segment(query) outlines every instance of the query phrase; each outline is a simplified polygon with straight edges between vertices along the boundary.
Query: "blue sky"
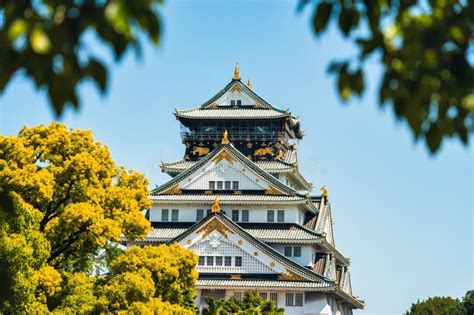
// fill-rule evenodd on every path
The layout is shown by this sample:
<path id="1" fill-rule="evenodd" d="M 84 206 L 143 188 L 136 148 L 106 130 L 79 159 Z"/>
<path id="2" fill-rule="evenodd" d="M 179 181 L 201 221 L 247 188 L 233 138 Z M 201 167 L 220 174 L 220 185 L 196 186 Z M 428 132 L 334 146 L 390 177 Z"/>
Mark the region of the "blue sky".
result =
<path id="1" fill-rule="evenodd" d="M 302 171 L 317 188 L 327 184 L 333 207 L 337 248 L 352 259 L 352 279 L 354 293 L 368 302 L 365 314 L 403 313 L 415 300 L 437 295 L 461 296 L 473 286 L 473 145 L 464 148 L 456 139 L 444 145 L 437 156 L 431 157 L 423 145 L 415 143 L 406 126 L 396 121 L 389 109 L 380 109 L 376 103 L 376 84 L 381 71 L 376 63 L 369 63 L 369 88 L 362 99 L 343 106 L 337 96 L 333 79 L 325 71 L 330 60 L 350 56 L 354 49 L 343 41 L 335 29 L 322 39 L 314 39 L 310 26 L 310 12 L 296 13 L 296 2 L 197 2 L 170 2 L 161 11 L 164 30 L 159 48 L 146 45 L 142 60 L 130 53 L 118 64 L 110 63 L 111 77 L 108 94 L 102 98 L 90 83 L 83 84 L 80 90 L 82 109 L 76 112 L 68 110 L 61 121 L 75 128 L 92 129 L 96 139 L 108 144 L 116 163 L 146 173 L 153 186 L 163 183 L 168 177 L 159 170 L 159 162 L 180 159 L 185 151 L 179 136 L 179 126 L 172 113 L 174 109 L 196 106 L 209 98 L 229 82 L 235 62 L 239 60 L 242 78 L 252 80 L 254 91 L 281 108 L 290 108 L 295 115 L 299 115 L 306 135 L 299 145 L 299 158 Z M 49 124 L 54 118 L 43 92 L 37 92 L 22 76 L 18 76 L 0 99 L 0 131 L 4 134 L 15 134 L 23 125 Z M 109 52 L 92 41 L 91 47 L 110 61 Z"/>

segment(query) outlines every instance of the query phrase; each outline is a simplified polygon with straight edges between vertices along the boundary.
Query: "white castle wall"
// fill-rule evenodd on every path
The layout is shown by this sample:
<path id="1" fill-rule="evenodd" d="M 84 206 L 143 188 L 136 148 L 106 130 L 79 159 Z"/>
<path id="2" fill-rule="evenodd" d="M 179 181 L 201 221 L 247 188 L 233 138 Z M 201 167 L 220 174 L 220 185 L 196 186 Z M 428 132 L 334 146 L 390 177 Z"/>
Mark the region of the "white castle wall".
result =
<path id="1" fill-rule="evenodd" d="M 249 222 L 258 223 L 267 223 L 267 210 L 275 210 L 275 222 L 277 219 L 277 210 L 285 210 L 285 223 L 295 223 L 302 224 L 304 219 L 304 213 L 299 209 L 292 206 L 284 206 L 276 207 L 272 205 L 270 206 L 257 206 L 235 205 L 236 206 L 221 205 L 221 210 L 229 217 L 231 217 L 232 210 L 249 210 Z M 202 209 L 206 210 L 211 208 L 212 203 L 188 206 L 182 205 L 160 205 L 154 204 L 150 210 L 149 215 L 150 221 L 154 222 L 158 222 L 162 221 L 161 212 L 162 214 L 162 209 L 169 209 L 169 220 L 171 220 L 171 209 L 179 209 L 179 222 L 196 222 L 196 209 Z"/>

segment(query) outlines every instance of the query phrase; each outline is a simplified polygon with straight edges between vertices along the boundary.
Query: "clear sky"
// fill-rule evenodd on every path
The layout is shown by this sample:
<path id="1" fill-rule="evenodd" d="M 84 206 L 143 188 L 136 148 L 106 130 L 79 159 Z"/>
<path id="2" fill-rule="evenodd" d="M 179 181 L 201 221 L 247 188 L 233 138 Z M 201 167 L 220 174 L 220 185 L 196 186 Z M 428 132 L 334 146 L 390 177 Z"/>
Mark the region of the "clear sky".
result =
<path id="1" fill-rule="evenodd" d="M 109 146 L 116 163 L 146 173 L 153 187 L 166 181 L 168 177 L 160 172 L 159 162 L 181 159 L 185 151 L 179 136 L 179 126 L 172 113 L 175 108 L 186 108 L 198 105 L 212 96 L 230 82 L 235 62 L 239 60 L 242 79 L 251 78 L 255 91 L 278 107 L 291 109 L 299 117 L 306 135 L 299 145 L 299 159 L 303 174 L 315 184 L 315 194 L 323 184 L 327 185 L 334 212 L 336 244 L 341 253 L 352 258 L 352 280 L 354 293 L 367 301 L 366 314 L 403 313 L 415 300 L 437 295 L 461 296 L 473 286 L 473 145 L 464 148 L 456 139 L 447 143 L 436 157 L 429 156 L 424 145 L 415 143 L 406 126 L 396 121 L 389 109 L 380 109 L 376 103 L 376 85 L 381 69 L 374 63 L 369 64 L 370 75 L 369 89 L 361 100 L 357 100 L 348 106 L 341 104 L 335 90 L 334 79 L 325 73 L 330 59 L 348 57 L 354 49 L 342 41 L 336 29 L 323 39 L 315 40 L 310 27 L 310 12 L 296 13 L 296 2 L 179 2 L 168 1 L 161 12 L 164 29 L 159 48 L 147 45 L 140 61 L 131 52 L 118 64 L 111 64 L 111 78 L 108 94 L 102 98 L 89 82 L 80 88 L 83 109 L 76 112 L 68 110 L 61 121 L 72 127 L 92 129 L 95 137 Z M 19 75 L 0 99 L 0 131 L 4 134 L 16 134 L 23 125 L 49 124 L 54 118 L 43 92 L 36 92 L 31 84 Z M 94 44 L 88 49 L 97 50 L 109 61 L 108 51 Z"/>

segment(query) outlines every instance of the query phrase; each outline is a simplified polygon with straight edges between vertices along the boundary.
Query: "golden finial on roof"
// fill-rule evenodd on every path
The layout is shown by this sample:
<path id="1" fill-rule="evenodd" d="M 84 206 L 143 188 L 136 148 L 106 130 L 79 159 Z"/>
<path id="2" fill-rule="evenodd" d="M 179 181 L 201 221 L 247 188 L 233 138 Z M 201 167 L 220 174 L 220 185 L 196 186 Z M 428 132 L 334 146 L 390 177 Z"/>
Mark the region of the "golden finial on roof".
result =
<path id="1" fill-rule="evenodd" d="M 229 144 L 228 135 L 228 133 L 226 129 L 223 134 L 222 141 L 221 139 L 221 144 L 225 145 L 228 144 Z"/>
<path id="2" fill-rule="evenodd" d="M 219 200 L 217 196 L 216 196 L 214 200 L 214 202 L 212 206 L 211 211 L 213 213 L 220 213 L 221 209 L 221 208 L 219 204 Z"/>
<path id="3" fill-rule="evenodd" d="M 247 85 L 249 88 L 252 88 L 252 83 L 250 79 L 249 78 Z"/>
<path id="4" fill-rule="evenodd" d="M 234 69 L 233 81 L 234 80 L 240 80 L 240 72 L 239 65 L 237 62 L 236 65 Z"/>
<path id="5" fill-rule="evenodd" d="M 328 199 L 328 193 L 326 185 L 323 185 L 320 190 L 323 197 L 327 199 Z"/>

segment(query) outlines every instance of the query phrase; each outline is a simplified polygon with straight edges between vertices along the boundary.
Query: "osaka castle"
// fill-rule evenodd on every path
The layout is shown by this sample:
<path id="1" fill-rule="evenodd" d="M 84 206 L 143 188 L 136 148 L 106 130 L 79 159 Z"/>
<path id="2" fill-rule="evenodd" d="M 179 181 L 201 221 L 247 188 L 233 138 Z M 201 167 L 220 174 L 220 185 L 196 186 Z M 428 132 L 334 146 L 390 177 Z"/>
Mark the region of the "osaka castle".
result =
<path id="1" fill-rule="evenodd" d="M 312 186 L 299 171 L 296 145 L 304 136 L 298 119 L 288 110 L 279 109 L 254 92 L 250 80 L 246 85 L 241 79 L 237 64 L 232 79 L 222 90 L 198 107 L 174 111 L 174 115 L 181 125 L 181 136 L 185 151 L 182 160 L 161 163 L 162 171 L 170 175 L 170 180 L 153 190 L 150 195 L 153 205 L 146 215 L 154 228 L 143 241 L 134 241 L 127 245 L 154 245 L 178 243 L 198 255 L 198 272 L 196 306 L 201 311 L 205 306 L 205 296 L 219 299 L 233 297 L 240 299 L 245 291 L 256 290 L 263 299 L 272 300 L 288 314 L 352 314 L 353 310 L 363 308 L 365 303 L 354 295 L 351 288 L 350 260 L 335 248 L 331 206 L 325 186 L 316 194 L 312 194 Z"/>

